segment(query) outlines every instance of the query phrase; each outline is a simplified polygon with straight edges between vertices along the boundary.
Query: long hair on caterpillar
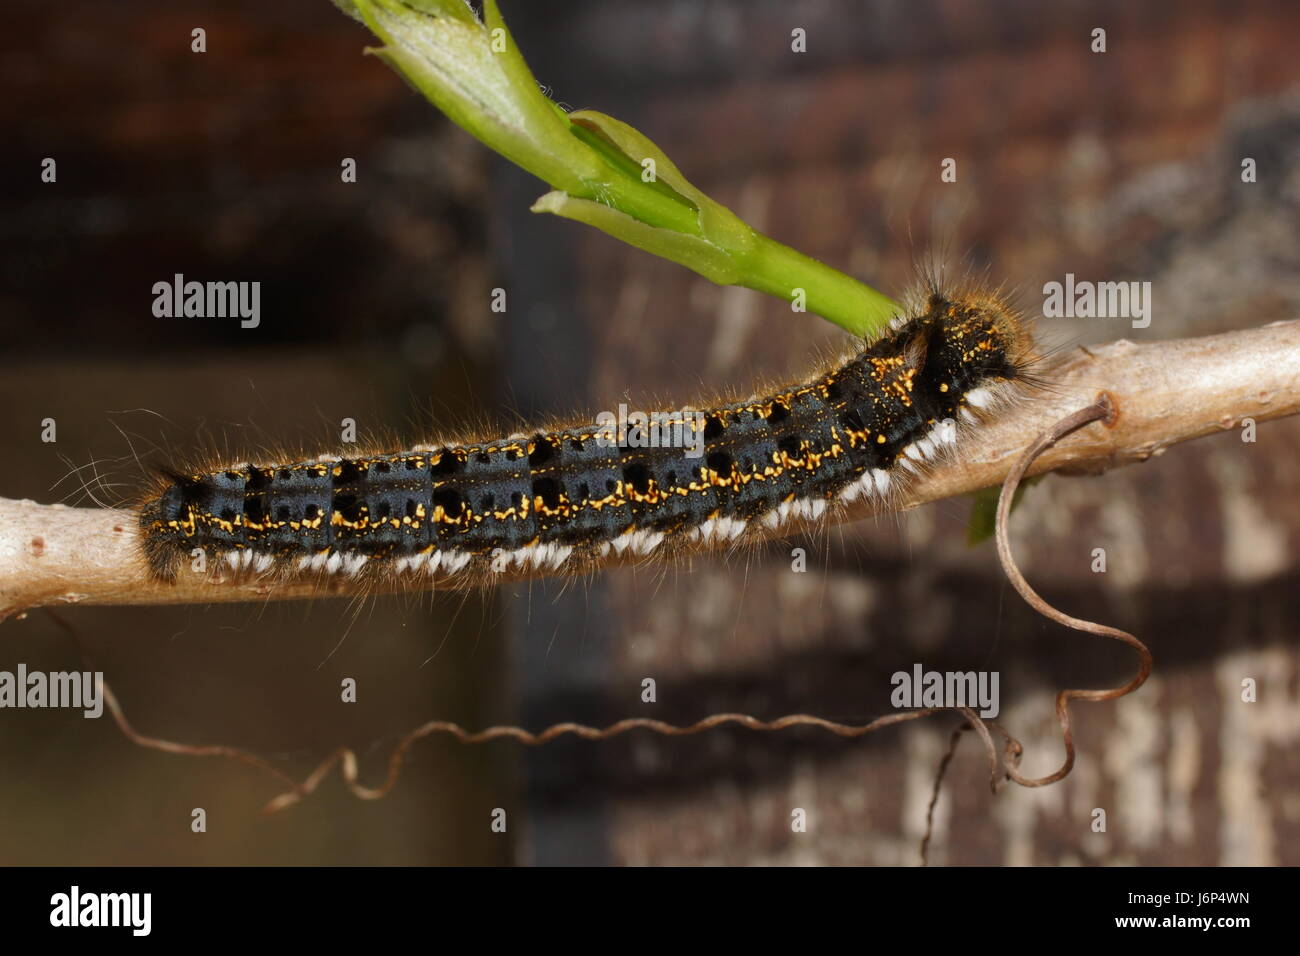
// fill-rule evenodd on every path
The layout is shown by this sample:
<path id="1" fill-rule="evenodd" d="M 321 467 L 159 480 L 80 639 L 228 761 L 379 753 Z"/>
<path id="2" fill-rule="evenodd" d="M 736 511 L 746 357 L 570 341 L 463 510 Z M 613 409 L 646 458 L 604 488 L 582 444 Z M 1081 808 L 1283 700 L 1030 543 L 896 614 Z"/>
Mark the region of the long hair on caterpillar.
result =
<path id="1" fill-rule="evenodd" d="M 996 294 L 970 289 L 944 293 L 932 287 L 883 334 L 793 385 L 684 406 L 678 411 L 597 416 L 595 421 L 538 425 L 505 436 L 431 440 L 402 450 L 374 449 L 164 468 L 138 506 L 140 540 L 149 568 L 160 582 L 172 582 L 187 564 L 199 573 L 289 581 L 334 574 L 422 589 L 432 581 L 466 587 L 555 573 L 582 574 L 614 562 L 671 559 L 702 550 L 743 546 L 791 527 L 815 525 L 862 497 L 888 501 L 892 491 L 957 446 L 960 434 L 1042 381 L 1032 370 L 1041 357 L 1021 316 Z"/>

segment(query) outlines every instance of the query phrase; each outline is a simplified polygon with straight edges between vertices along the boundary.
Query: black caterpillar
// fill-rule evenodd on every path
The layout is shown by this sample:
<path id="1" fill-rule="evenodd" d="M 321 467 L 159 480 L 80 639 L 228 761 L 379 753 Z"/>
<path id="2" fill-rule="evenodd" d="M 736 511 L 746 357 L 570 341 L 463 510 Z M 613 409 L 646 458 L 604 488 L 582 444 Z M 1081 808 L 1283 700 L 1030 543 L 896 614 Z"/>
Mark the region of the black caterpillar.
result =
<path id="1" fill-rule="evenodd" d="M 630 447 L 612 441 L 609 426 L 592 424 L 478 442 L 419 446 L 407 451 L 352 457 L 330 455 L 286 464 L 244 464 L 196 473 L 170 473 L 140 508 L 140 528 L 147 563 L 158 578 L 171 581 L 195 549 L 222 556 L 233 569 L 298 576 L 317 572 L 527 575 L 587 567 L 612 555 L 659 555 L 762 536 L 790 521 L 819 519 L 829 508 L 864 495 L 886 495 L 901 470 L 915 470 L 957 439 L 956 419 L 976 420 L 970 408 L 988 408 L 1004 387 L 1027 381 L 1034 345 L 1019 317 L 994 295 L 945 296 L 934 293 L 914 317 L 895 319 L 890 331 L 831 368 L 806 381 L 748 401 L 724 404 L 671 419 L 687 439 L 673 447 Z"/>

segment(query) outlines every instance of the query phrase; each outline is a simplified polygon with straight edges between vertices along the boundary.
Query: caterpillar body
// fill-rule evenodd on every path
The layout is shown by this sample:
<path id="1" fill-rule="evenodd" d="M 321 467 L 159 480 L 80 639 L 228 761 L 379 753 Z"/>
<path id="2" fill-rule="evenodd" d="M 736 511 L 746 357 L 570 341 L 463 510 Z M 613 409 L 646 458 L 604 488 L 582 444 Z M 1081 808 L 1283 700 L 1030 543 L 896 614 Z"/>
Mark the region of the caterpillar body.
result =
<path id="1" fill-rule="evenodd" d="M 1019 316 L 996 295 L 931 293 L 910 317 L 896 317 L 889 331 L 810 379 L 749 400 L 718 404 L 678 421 L 697 440 L 672 447 L 628 447 L 603 439 L 603 426 L 588 424 L 463 443 L 418 445 L 402 451 L 167 473 L 139 508 L 140 539 L 152 575 L 171 582 L 196 549 L 220 559 L 232 572 L 291 578 L 334 573 L 422 575 L 471 582 L 497 577 L 579 572 L 616 559 L 662 557 L 769 536 L 788 524 L 813 521 L 861 496 L 881 496 L 958 440 L 957 420 L 975 421 L 1012 387 L 1030 381 L 1033 340 Z"/>

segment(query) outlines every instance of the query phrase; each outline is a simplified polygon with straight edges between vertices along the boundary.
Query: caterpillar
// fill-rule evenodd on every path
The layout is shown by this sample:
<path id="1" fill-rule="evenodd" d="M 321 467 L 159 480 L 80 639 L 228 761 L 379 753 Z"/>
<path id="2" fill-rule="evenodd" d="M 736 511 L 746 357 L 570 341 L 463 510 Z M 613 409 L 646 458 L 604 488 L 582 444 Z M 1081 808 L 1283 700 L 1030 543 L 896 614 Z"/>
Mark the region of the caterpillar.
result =
<path id="1" fill-rule="evenodd" d="M 818 374 L 763 395 L 666 416 L 684 440 L 656 448 L 612 440 L 608 424 L 583 423 L 472 441 L 422 444 L 397 452 L 322 456 L 283 463 L 242 463 L 209 470 L 165 470 L 139 506 L 140 541 L 152 576 L 171 582 L 198 548 L 235 574 L 276 575 L 288 579 L 314 575 L 423 575 L 469 583 L 503 577 L 580 572 L 617 559 L 665 558 L 702 547 L 736 545 L 819 519 L 861 497 L 882 497 L 958 442 L 958 419 L 972 424 L 1033 377 L 1034 340 L 1022 318 L 997 293 L 944 294 L 932 288 L 909 313 L 899 314 L 885 332 Z"/>

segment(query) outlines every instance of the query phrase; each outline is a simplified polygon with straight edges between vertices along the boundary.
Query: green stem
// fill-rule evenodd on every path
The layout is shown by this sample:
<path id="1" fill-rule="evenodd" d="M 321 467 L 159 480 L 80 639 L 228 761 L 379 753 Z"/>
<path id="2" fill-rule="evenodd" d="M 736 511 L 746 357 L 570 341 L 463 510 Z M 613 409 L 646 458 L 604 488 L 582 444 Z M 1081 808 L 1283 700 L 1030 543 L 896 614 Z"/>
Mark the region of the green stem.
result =
<path id="1" fill-rule="evenodd" d="M 858 336 L 881 327 L 899 311 L 899 306 L 885 295 L 843 273 L 766 236 L 756 232 L 754 249 L 745 257 L 746 278 L 739 284 L 790 301 L 794 300 L 797 288 L 804 291 L 807 310 L 828 320 Z"/>
<path id="2" fill-rule="evenodd" d="M 644 221 L 679 231 L 693 232 L 699 209 L 688 199 L 657 179 L 646 182 L 642 179 L 642 167 L 611 143 L 588 128 L 578 123 L 570 123 L 568 128 L 571 133 L 602 157 L 607 164 L 627 178 L 626 188 L 620 188 L 620 195 L 631 199 L 648 187 L 672 205 L 646 204 L 645 209 L 650 219 L 639 216 Z M 603 182 L 608 187 L 614 183 Z"/>
<path id="3" fill-rule="evenodd" d="M 568 113 L 543 94 L 502 20 L 496 0 L 484 0 L 481 20 L 460 0 L 334 0 L 342 9 L 366 23 L 386 44 L 378 53 L 421 93 L 467 131 L 552 187 L 531 208 L 587 223 L 616 238 L 687 267 L 719 284 L 739 285 L 782 298 L 859 336 L 882 327 L 899 309 L 890 299 L 859 281 L 759 233 L 689 182 L 665 153 L 638 130 L 593 109 Z"/>
<path id="4" fill-rule="evenodd" d="M 600 182 L 584 181 L 591 191 L 585 195 L 576 194 L 583 198 L 611 206 L 646 224 L 690 235 L 699 235 L 698 214 L 695 209 L 671 198 L 663 193 L 649 188 L 639 180 L 629 181 L 620 176 L 613 176 Z"/>

